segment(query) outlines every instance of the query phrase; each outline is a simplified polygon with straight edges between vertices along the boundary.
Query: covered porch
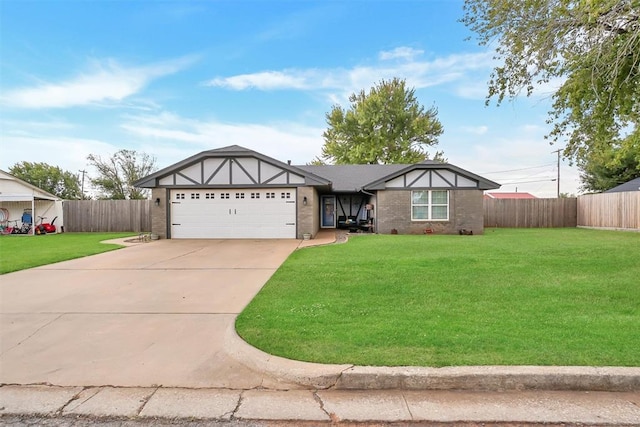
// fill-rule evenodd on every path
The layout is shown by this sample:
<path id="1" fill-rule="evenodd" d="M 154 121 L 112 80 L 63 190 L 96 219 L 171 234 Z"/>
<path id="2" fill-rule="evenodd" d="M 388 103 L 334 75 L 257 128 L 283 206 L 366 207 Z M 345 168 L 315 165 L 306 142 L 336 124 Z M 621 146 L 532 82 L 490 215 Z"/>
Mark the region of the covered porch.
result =
<path id="1" fill-rule="evenodd" d="M 361 192 L 353 192 L 349 193 L 334 193 L 320 194 L 320 225 L 321 229 L 341 229 L 356 232 L 360 231 L 365 232 L 374 232 L 375 217 L 374 208 L 375 195 Z"/>

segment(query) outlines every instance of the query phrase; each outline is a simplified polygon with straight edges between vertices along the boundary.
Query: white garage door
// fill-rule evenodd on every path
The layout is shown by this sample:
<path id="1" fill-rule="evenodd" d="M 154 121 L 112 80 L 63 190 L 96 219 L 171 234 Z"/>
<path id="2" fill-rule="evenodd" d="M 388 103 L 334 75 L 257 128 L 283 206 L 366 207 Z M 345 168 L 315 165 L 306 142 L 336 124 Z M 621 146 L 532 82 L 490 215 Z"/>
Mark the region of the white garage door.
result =
<path id="1" fill-rule="evenodd" d="M 171 190 L 171 238 L 296 238 L 296 188 L 291 188 L 275 189 Z"/>

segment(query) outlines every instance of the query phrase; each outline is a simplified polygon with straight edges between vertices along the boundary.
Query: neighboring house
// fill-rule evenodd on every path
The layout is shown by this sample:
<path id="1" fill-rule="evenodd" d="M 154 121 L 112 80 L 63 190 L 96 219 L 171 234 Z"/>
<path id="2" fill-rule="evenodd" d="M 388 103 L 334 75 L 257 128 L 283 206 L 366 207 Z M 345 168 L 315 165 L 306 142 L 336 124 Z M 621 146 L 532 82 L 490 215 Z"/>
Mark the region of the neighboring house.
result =
<path id="1" fill-rule="evenodd" d="M 478 234 L 483 233 L 483 190 L 499 188 L 499 184 L 447 163 L 428 161 L 411 165 L 373 165 L 293 166 L 239 146 L 230 146 L 200 153 L 141 179 L 134 184 L 138 187 L 150 188 L 155 206 L 152 210 L 152 232 L 164 238 L 302 238 L 304 234 L 314 235 L 321 229 L 345 228 L 373 231 L 380 233 L 421 234 L 426 232 L 456 234 L 463 229 Z"/>
<path id="2" fill-rule="evenodd" d="M 536 199 L 537 197 L 529 193 L 525 192 L 486 192 L 484 196 L 485 199 Z"/>
<path id="3" fill-rule="evenodd" d="M 640 177 L 638 177 L 627 182 L 605 191 L 605 193 L 627 192 L 630 191 L 640 191 Z"/>
<path id="4" fill-rule="evenodd" d="M 3 210 L 2 219 L 5 224 L 13 225 L 15 220 L 19 226 L 25 213 L 30 214 L 33 223 L 40 224 L 40 217 L 46 217 L 45 222 L 51 223 L 56 217 L 54 225 L 60 230 L 64 223 L 63 216 L 62 199 L 14 176 L 4 171 L 0 170 L 0 206 Z M 9 219 L 4 217 L 8 215 Z"/>

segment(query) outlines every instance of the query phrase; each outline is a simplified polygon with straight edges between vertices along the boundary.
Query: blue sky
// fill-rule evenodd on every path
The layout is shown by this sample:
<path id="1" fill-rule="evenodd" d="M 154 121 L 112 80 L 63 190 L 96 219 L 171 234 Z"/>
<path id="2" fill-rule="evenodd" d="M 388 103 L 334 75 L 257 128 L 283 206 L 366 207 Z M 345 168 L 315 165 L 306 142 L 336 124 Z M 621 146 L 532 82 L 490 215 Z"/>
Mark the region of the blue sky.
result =
<path id="1" fill-rule="evenodd" d="M 237 144 L 284 161 L 305 164 L 321 153 L 326 114 L 335 103 L 348 107 L 348 94 L 369 88 L 382 79 L 403 78 L 415 89 L 417 98 L 426 108 L 436 106 L 444 131 L 437 149 L 443 150 L 449 162 L 503 184 L 502 191 L 528 191 L 540 197 L 556 196 L 556 148 L 542 138 L 549 130 L 546 120 L 553 86 L 540 87 L 533 97 L 486 107 L 484 103 L 489 75 L 494 64 L 492 50 L 465 38 L 471 35 L 458 20 L 462 15 L 462 0 L 335 1 L 245 1 L 36 1 L 0 0 L 0 136 L 2 144 L 0 168 L 5 170 L 21 160 L 42 161 L 75 172 L 87 168 L 86 156 L 92 154 L 107 157 L 122 147 L 153 154 L 161 168 L 204 150 Z M 577 193 L 578 171 L 563 161 L 561 167 L 561 192 Z"/>

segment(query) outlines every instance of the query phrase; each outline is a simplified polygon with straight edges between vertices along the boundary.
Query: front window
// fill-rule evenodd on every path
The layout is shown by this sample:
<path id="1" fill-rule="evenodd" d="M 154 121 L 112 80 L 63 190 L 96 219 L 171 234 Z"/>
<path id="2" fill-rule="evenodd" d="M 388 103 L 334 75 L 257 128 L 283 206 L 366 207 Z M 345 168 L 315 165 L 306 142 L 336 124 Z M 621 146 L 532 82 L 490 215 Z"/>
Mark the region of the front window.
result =
<path id="1" fill-rule="evenodd" d="M 449 204 L 448 191 L 444 190 L 417 190 L 412 192 L 412 221 L 444 221 L 448 220 L 449 208 Z"/>

